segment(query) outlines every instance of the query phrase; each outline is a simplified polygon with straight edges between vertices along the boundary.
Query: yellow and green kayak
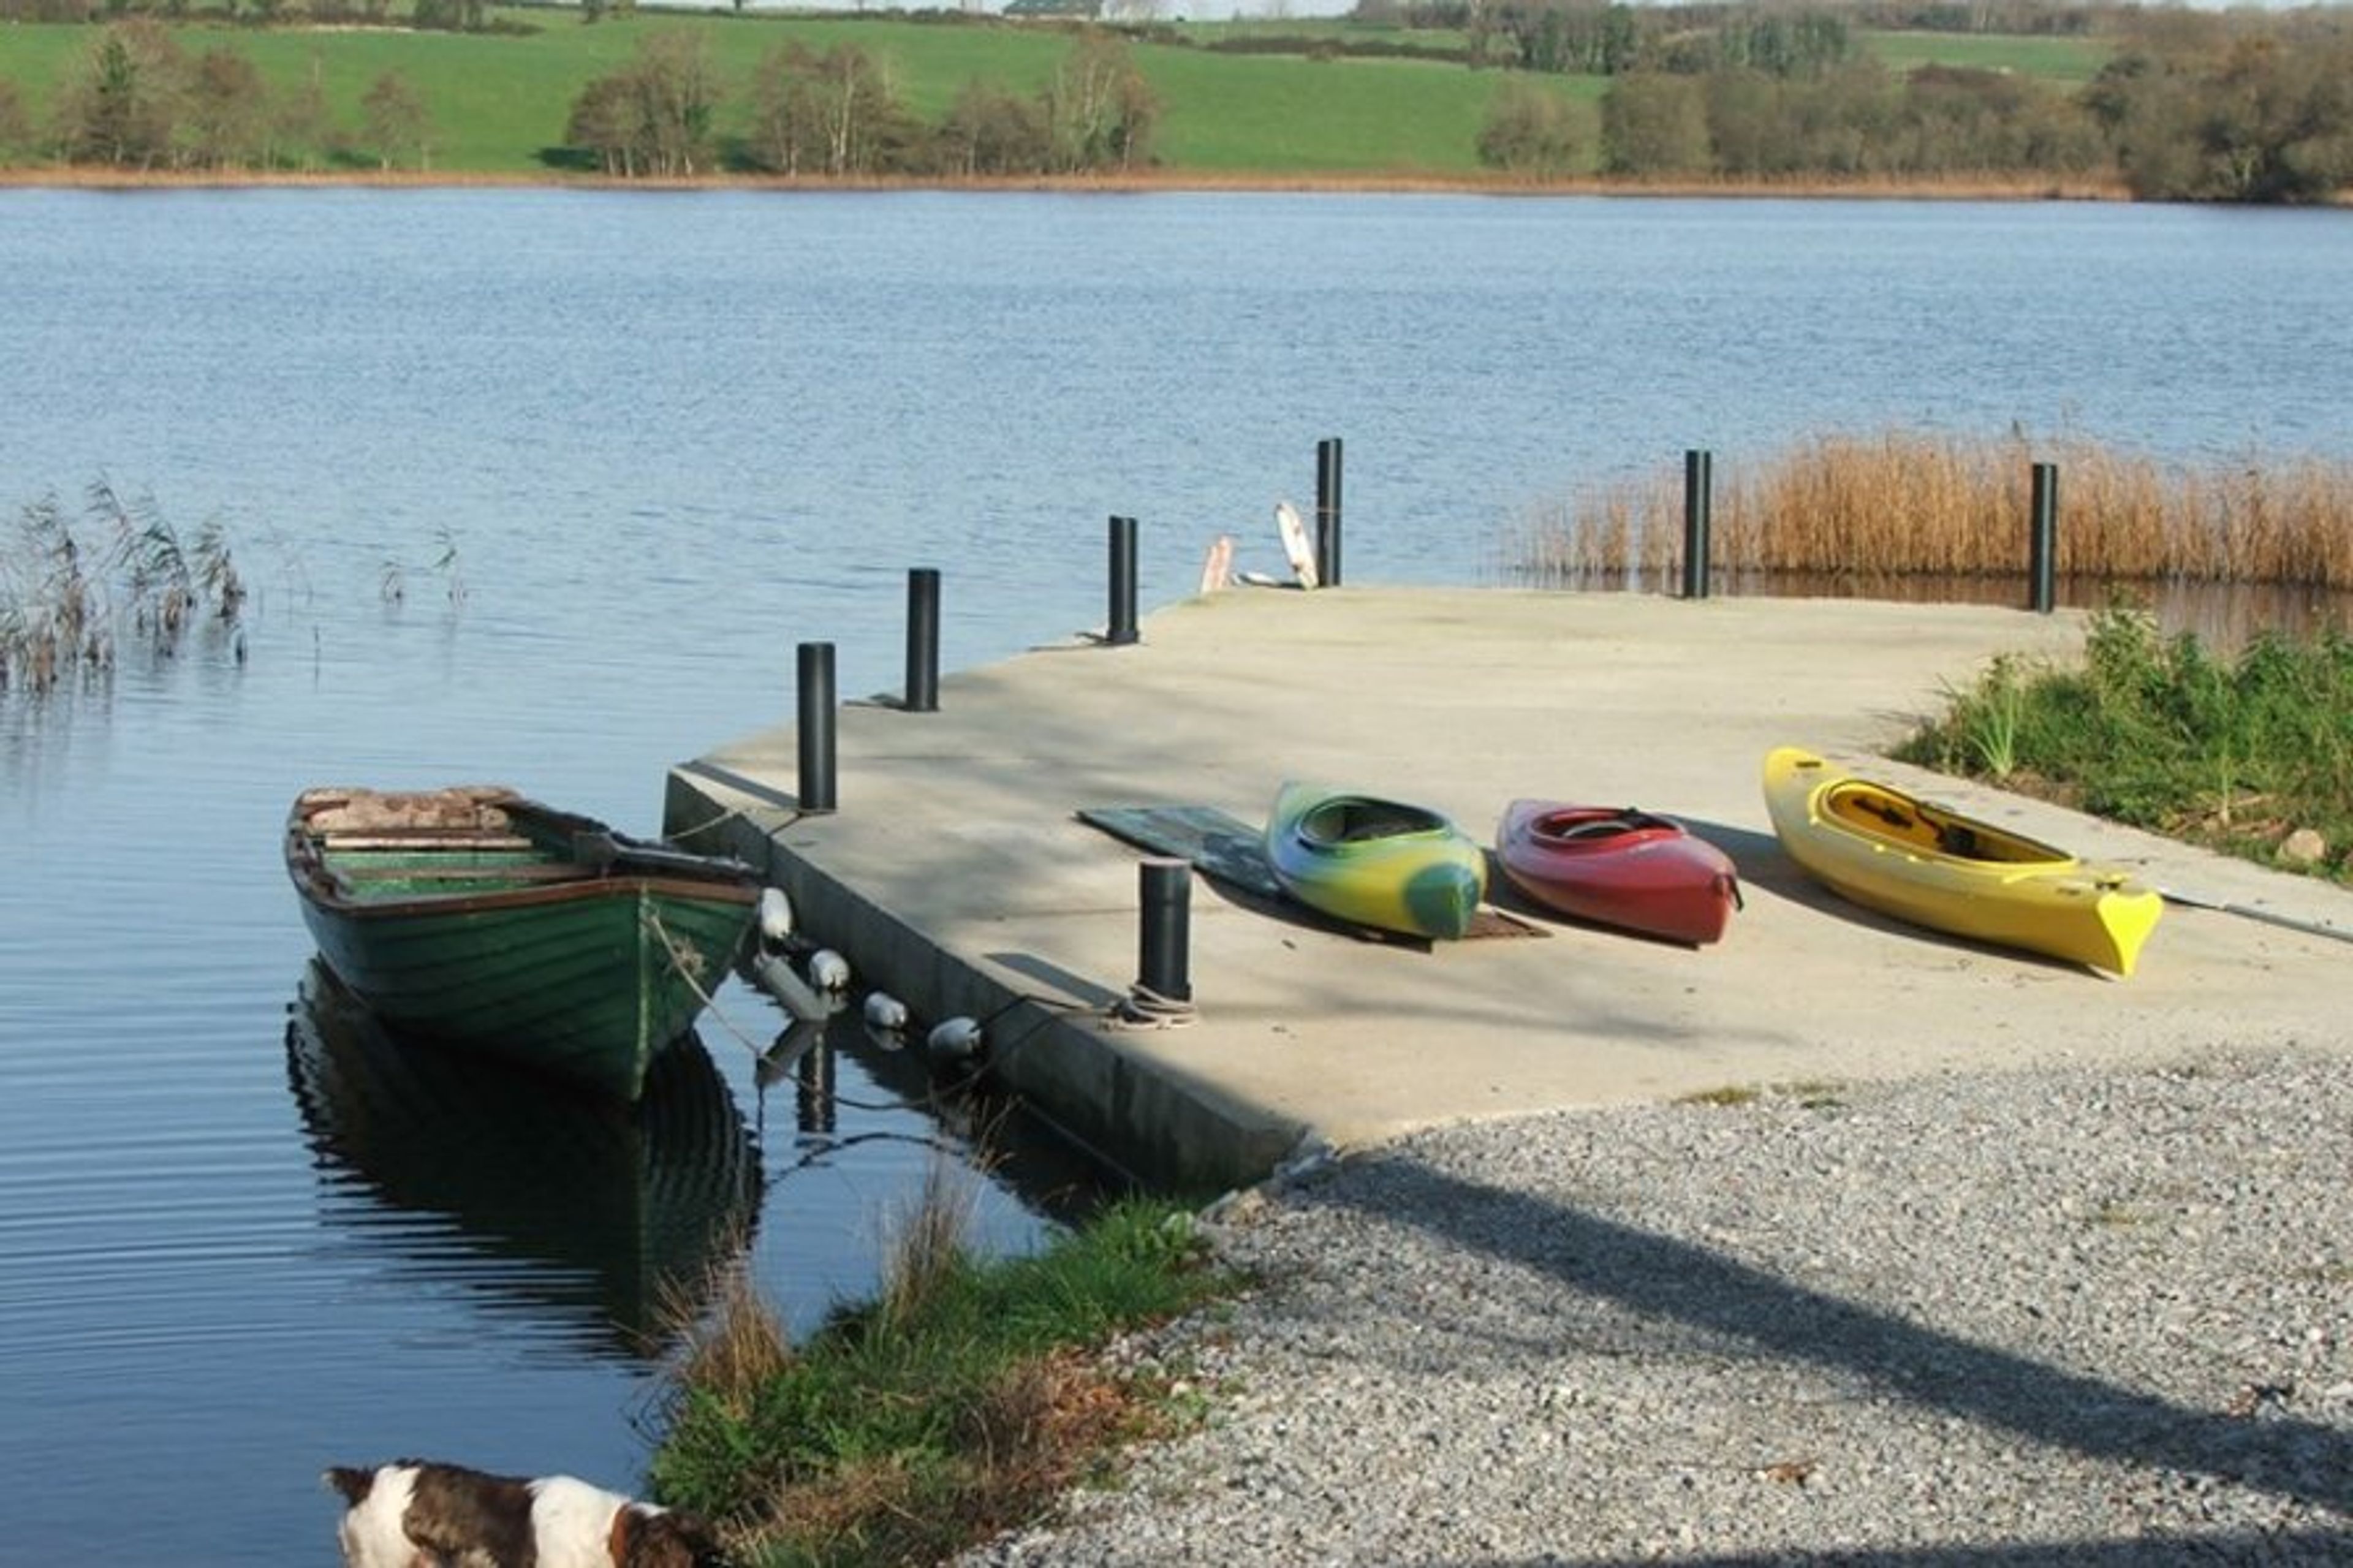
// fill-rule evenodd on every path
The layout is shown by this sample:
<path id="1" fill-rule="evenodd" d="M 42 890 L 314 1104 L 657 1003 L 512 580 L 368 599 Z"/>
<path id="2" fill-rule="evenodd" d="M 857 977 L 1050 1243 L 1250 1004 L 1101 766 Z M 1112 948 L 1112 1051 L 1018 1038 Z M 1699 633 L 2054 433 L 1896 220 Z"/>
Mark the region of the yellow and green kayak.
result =
<path id="1" fill-rule="evenodd" d="M 1784 746 L 1767 754 L 1762 776 L 1766 804 L 1779 842 L 1801 868 L 1852 901 L 1922 926 L 1983 942 L 2034 952 L 2128 976 L 2162 911 L 2162 896 L 2122 868 L 2086 864 L 2064 850 L 1909 795 L 1890 784 L 1858 776 L 1808 751 Z"/>
<path id="2" fill-rule="evenodd" d="M 1425 938 L 1464 937 L 1484 893 L 1485 857 L 1480 846 L 1442 814 L 1424 806 L 1292 780 L 1279 789 L 1264 832 L 1265 855 L 1276 878 L 1292 896 L 1321 912 L 1350 923 Z"/>

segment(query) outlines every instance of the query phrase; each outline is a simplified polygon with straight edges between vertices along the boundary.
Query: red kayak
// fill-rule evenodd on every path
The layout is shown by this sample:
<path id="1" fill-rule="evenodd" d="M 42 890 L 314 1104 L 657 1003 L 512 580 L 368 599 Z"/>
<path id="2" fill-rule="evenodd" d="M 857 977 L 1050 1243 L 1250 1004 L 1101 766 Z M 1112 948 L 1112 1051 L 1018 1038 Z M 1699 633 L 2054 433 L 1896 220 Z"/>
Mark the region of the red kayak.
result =
<path id="1" fill-rule="evenodd" d="M 1719 940 L 1739 899 L 1736 869 L 1728 857 L 1674 821 L 1642 811 L 1523 799 L 1507 806 L 1497 832 L 1497 859 L 1508 880 L 1529 899 L 1573 917 L 1699 946 Z"/>

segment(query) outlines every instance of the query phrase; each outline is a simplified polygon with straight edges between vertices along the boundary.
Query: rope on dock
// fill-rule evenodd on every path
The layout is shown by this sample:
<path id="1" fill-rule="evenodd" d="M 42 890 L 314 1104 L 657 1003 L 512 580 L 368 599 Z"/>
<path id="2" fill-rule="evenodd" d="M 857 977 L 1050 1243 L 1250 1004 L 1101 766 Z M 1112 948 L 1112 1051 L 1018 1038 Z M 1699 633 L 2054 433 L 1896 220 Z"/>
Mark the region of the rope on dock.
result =
<path id="1" fill-rule="evenodd" d="M 737 806 L 728 808 L 704 821 L 664 835 L 666 841 L 675 843 L 708 833 L 739 820 L 749 822 L 765 835 L 772 836 L 790 827 L 810 814 L 799 807 L 768 806 L 754 807 Z M 763 814 L 781 814 L 779 820 L 764 823 L 754 816 L 755 809 Z"/>
<path id="2" fill-rule="evenodd" d="M 1171 1028 L 1190 1025 L 1199 1016 L 1193 1002 L 1162 995 L 1139 981 L 1132 985 L 1129 995 L 1110 1008 L 1110 1018 L 1113 1023 L 1131 1027 Z"/>

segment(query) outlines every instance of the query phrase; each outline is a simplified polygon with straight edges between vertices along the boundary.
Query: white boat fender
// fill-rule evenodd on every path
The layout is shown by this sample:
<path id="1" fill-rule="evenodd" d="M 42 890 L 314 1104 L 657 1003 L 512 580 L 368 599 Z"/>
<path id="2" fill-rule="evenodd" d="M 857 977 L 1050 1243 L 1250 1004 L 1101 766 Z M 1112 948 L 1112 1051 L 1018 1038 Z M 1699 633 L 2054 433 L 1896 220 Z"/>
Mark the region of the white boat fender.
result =
<path id="1" fill-rule="evenodd" d="M 878 991 L 870 994 L 864 1003 L 863 1016 L 866 1023 L 874 1028 L 894 1033 L 905 1027 L 910 1016 L 904 1004 L 894 997 Z"/>
<path id="2" fill-rule="evenodd" d="M 830 949 L 819 949 L 809 955 L 807 967 L 808 980 L 819 992 L 838 995 L 849 990 L 851 978 L 850 967 L 844 956 Z"/>
<path id="3" fill-rule="evenodd" d="M 833 1012 L 822 996 L 801 978 L 782 957 L 762 952 L 752 957 L 749 966 L 753 979 L 797 1019 L 821 1021 Z"/>
<path id="4" fill-rule="evenodd" d="M 931 1030 L 926 1039 L 926 1052 L 934 1063 L 951 1064 L 969 1061 L 978 1057 L 984 1046 L 984 1033 L 978 1022 L 967 1016 L 958 1016 L 943 1021 Z"/>
<path id="5" fill-rule="evenodd" d="M 774 887 L 765 887 L 761 890 L 757 902 L 757 927 L 762 945 L 771 949 L 781 946 L 791 935 L 794 928 L 794 914 L 789 899 L 783 889 Z"/>

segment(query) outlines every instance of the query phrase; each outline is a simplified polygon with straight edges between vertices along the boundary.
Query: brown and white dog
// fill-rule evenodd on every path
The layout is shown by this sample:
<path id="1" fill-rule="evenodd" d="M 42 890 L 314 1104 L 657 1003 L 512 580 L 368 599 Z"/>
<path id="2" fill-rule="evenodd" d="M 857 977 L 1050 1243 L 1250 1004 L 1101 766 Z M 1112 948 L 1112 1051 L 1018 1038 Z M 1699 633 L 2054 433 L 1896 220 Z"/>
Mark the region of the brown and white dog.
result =
<path id="1" fill-rule="evenodd" d="M 348 1504 L 338 1534 L 346 1568 L 716 1568 L 726 1562 L 710 1526 L 691 1516 L 633 1500 L 570 1477 L 512 1479 L 439 1462 L 404 1459 L 371 1468 L 332 1467 L 322 1478 Z"/>

